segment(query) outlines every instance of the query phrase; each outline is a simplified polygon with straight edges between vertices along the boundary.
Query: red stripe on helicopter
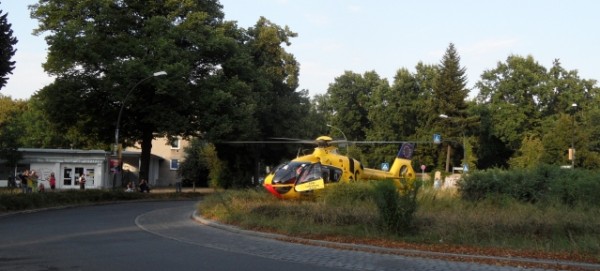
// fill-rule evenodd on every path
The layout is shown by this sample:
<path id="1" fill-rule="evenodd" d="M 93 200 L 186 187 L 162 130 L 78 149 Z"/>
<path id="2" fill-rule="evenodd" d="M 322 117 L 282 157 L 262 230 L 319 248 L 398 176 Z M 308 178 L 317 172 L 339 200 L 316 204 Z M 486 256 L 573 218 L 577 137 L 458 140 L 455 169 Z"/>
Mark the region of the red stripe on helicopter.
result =
<path id="1" fill-rule="evenodd" d="M 273 187 L 273 186 L 269 184 L 265 184 L 267 185 L 264 185 L 265 189 L 271 193 L 276 196 L 276 197 L 281 199 L 282 197 L 282 195 L 277 192 Z"/>

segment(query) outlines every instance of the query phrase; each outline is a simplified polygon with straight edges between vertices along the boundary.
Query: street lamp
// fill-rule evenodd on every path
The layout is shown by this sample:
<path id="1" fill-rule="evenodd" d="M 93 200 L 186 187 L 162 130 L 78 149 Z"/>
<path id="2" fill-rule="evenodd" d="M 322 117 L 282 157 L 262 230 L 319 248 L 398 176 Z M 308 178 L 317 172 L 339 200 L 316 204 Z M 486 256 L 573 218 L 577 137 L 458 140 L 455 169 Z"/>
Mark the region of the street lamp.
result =
<path id="1" fill-rule="evenodd" d="M 465 166 L 467 163 L 466 158 L 467 160 L 466 151 L 466 146 L 465 139 L 466 141 L 465 133 L 464 128 L 465 130 L 464 123 L 461 127 L 463 151 L 463 172 L 464 174 Z M 450 156 L 450 152 L 451 148 L 449 143 L 448 146 L 447 156 L 446 163 L 446 171 L 449 172 Z M 444 114 L 440 114 L 439 117 L 445 119 L 450 119 L 452 120 L 448 115 Z"/>
<path id="2" fill-rule="evenodd" d="M 328 124 L 327 123 L 327 127 L 328 127 L 338 130 L 343 136 L 346 142 L 346 154 L 348 154 L 348 142 L 347 138 L 341 129 L 332 125 Z"/>
<path id="3" fill-rule="evenodd" d="M 574 169 L 575 163 L 575 154 L 574 141 L 575 121 L 575 114 L 578 105 L 575 103 L 574 102 L 571 106 L 573 114 L 572 113 L 572 118 L 571 137 L 571 148 L 570 152 L 571 164 L 571 168 Z"/>
<path id="4" fill-rule="evenodd" d="M 138 85 L 147 80 L 154 77 L 168 75 L 165 71 L 154 72 L 153 74 L 138 81 L 127 93 L 123 100 L 122 100 L 116 124 L 115 133 L 115 137 L 114 154 L 118 157 L 114 160 L 118 160 L 116 167 L 121 166 L 121 157 L 119 151 L 119 131 L 121 118 L 125 103 L 129 97 Z M 116 187 L 117 172 L 115 168 L 113 179 L 113 189 L 117 188 Z M 111 163 L 112 165 L 112 158 Z"/>
<path id="5" fill-rule="evenodd" d="M 147 80 L 154 77 L 166 75 L 168 74 L 164 71 L 158 71 L 160 72 L 156 72 L 149 76 L 138 81 L 128 92 L 123 100 L 122 99 L 121 105 L 116 124 L 115 135 L 115 148 L 118 148 L 119 142 L 119 131 L 121 118 L 125 103 L 130 95 L 136 87 L 146 80 Z"/>

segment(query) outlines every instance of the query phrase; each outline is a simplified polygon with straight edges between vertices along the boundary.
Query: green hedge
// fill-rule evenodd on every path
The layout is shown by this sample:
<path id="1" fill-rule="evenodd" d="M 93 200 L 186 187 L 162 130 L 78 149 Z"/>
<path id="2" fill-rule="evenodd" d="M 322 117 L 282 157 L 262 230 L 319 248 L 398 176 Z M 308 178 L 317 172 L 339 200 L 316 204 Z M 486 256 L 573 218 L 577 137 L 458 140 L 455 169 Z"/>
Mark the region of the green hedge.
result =
<path id="1" fill-rule="evenodd" d="M 556 166 L 542 165 L 532 169 L 519 169 L 509 170 L 493 169 L 473 172 L 467 175 L 459 181 L 458 186 L 461 197 L 467 200 L 475 201 L 492 197 L 505 196 L 524 202 L 536 203 L 541 202 L 558 202 L 572 206 L 580 204 L 596 206 L 600 206 L 600 172 L 582 169 L 562 169 Z"/>

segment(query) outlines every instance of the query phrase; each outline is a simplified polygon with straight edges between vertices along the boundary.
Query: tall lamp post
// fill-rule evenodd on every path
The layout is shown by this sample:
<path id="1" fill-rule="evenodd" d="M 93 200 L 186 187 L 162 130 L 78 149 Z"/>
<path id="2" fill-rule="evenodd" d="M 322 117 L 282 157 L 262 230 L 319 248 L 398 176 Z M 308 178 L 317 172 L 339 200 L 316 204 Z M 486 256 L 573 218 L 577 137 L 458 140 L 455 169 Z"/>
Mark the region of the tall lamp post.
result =
<path id="1" fill-rule="evenodd" d="M 461 125 L 462 140 L 463 150 L 463 174 L 464 172 L 465 166 L 467 163 L 466 158 L 467 160 L 466 151 L 466 146 L 465 141 L 466 137 L 465 136 L 464 125 Z M 448 147 L 448 148 L 446 164 L 446 171 L 450 172 L 449 171 L 450 149 L 450 144 Z M 445 119 L 451 119 L 448 115 L 444 114 L 440 114 L 439 117 Z"/>
<path id="2" fill-rule="evenodd" d="M 168 75 L 165 71 L 154 72 L 153 74 L 138 81 L 127 93 L 123 100 L 122 100 L 116 124 L 115 133 L 115 140 L 114 151 L 117 157 L 118 161 L 118 167 L 121 163 L 121 158 L 119 144 L 119 135 L 120 123 L 124 106 L 127 100 L 132 93 L 136 88 L 138 86 L 143 82 L 149 79 L 154 77 Z M 113 189 L 115 189 L 117 172 L 115 168 L 113 182 Z"/>
<path id="3" fill-rule="evenodd" d="M 346 142 L 346 154 L 348 154 L 348 141 L 346 136 L 343 131 L 339 128 L 329 124 L 327 124 L 327 128 L 328 127 L 338 130 L 343 136 Z"/>
<path id="4" fill-rule="evenodd" d="M 146 80 L 147 80 L 154 77 L 166 75 L 168 74 L 164 71 L 158 71 L 160 72 L 156 72 L 149 76 L 138 81 L 128 92 L 123 100 L 122 99 L 121 105 L 116 124 L 115 135 L 115 147 L 118 148 L 119 142 L 119 131 L 121 118 L 124 107 L 125 104 L 128 98 L 138 85 L 139 85 Z"/>
<path id="5" fill-rule="evenodd" d="M 571 169 L 574 169 L 575 163 L 575 149 L 574 144 L 575 118 L 575 114 L 578 105 L 575 103 L 574 102 L 571 106 L 573 114 L 572 113 L 572 118 L 571 137 L 571 147 L 570 154 L 571 154 L 569 158 L 571 159 Z"/>

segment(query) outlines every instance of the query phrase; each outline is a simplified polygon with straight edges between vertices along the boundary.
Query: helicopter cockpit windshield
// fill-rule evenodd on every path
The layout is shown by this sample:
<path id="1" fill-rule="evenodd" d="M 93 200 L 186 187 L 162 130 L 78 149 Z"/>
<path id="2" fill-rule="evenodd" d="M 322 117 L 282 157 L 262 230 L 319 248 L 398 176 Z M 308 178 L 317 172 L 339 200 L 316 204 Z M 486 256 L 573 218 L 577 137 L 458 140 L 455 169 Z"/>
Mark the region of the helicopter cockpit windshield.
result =
<path id="1" fill-rule="evenodd" d="M 302 170 L 310 163 L 294 162 L 289 162 L 279 165 L 274 173 L 273 180 L 272 179 L 273 184 L 294 184 L 299 176 L 302 172 Z"/>

